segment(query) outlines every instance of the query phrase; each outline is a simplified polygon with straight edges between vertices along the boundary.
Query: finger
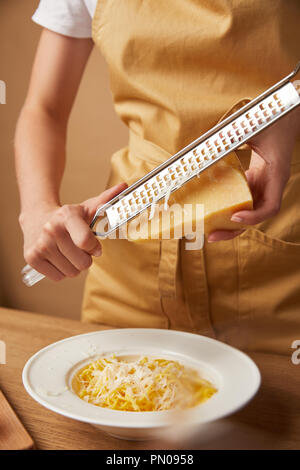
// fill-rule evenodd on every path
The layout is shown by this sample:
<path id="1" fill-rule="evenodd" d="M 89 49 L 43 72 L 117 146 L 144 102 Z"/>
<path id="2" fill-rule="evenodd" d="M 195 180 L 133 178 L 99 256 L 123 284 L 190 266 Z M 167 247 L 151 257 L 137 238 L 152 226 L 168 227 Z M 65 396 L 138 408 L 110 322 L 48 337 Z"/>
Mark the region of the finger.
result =
<path id="1" fill-rule="evenodd" d="M 95 212 L 97 208 L 101 206 L 112 199 L 119 194 L 129 186 L 124 182 L 116 185 L 106 190 L 98 196 L 89 199 L 83 202 L 81 205 L 84 209 L 86 213 L 85 220 L 90 223 Z"/>
<path id="2" fill-rule="evenodd" d="M 59 250 L 76 268 L 80 271 L 87 269 L 92 263 L 92 259 L 90 255 L 76 246 L 73 242 L 68 232 L 63 230 L 56 234 L 56 242 Z"/>
<path id="3" fill-rule="evenodd" d="M 267 190 L 263 197 L 263 200 L 259 202 L 256 208 L 251 211 L 241 211 L 237 212 L 231 217 L 231 221 L 241 223 L 248 225 L 255 225 L 269 218 L 275 216 L 279 212 L 281 203 L 281 199 L 282 193 L 276 195 L 275 190 L 273 194 L 268 191 Z"/>
<path id="4" fill-rule="evenodd" d="M 221 230 L 213 232 L 208 235 L 208 239 L 207 239 L 209 243 L 220 241 L 223 241 L 232 239 L 244 232 L 244 230 L 242 229 L 240 230 L 231 231 L 227 230 Z"/>
<path id="5" fill-rule="evenodd" d="M 79 272 L 77 269 L 59 250 L 56 243 L 56 240 L 48 235 L 46 231 L 38 241 L 35 249 L 39 254 L 41 258 L 46 260 L 63 274 L 69 277 L 73 277 L 79 274 Z"/>
<path id="6" fill-rule="evenodd" d="M 99 204 L 102 204 L 107 202 L 127 188 L 129 186 L 124 182 L 122 182 L 106 190 L 100 195 L 99 200 Z"/>
<path id="7" fill-rule="evenodd" d="M 249 225 L 254 225 L 274 216 L 279 212 L 284 188 L 286 181 L 280 169 L 271 170 L 262 192 L 255 204 L 253 211 L 240 211 L 235 213 L 231 218 L 232 221 L 242 223 Z"/>
<path id="8" fill-rule="evenodd" d="M 102 251 L 100 243 L 90 229 L 90 228 L 80 215 L 75 213 L 70 217 L 66 218 L 65 222 L 65 226 L 74 244 L 80 249 L 90 254 L 90 255 L 99 256 Z"/>
<path id="9" fill-rule="evenodd" d="M 265 199 L 260 207 L 251 211 L 241 211 L 236 213 L 231 217 L 231 221 L 241 223 L 248 225 L 255 225 L 269 218 L 275 216 L 279 212 L 280 208 L 280 201 L 276 200 Z"/>
<path id="10" fill-rule="evenodd" d="M 80 272 L 60 251 L 57 246 L 52 246 L 46 259 L 61 272 L 66 276 L 69 277 L 73 277 L 77 276 Z"/>
<path id="11" fill-rule="evenodd" d="M 262 208 L 251 211 L 240 211 L 236 213 L 231 217 L 231 221 L 239 223 L 243 223 L 247 225 L 255 225 L 259 223 L 265 219 L 264 214 L 266 209 L 262 207 Z"/>

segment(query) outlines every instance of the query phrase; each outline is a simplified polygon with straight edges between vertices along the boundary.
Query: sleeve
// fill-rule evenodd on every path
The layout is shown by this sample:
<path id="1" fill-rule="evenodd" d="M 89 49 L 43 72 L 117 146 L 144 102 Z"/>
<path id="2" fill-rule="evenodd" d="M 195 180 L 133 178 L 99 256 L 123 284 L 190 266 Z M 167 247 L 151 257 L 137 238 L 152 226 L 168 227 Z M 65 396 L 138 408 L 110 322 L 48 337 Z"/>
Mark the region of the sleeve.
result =
<path id="1" fill-rule="evenodd" d="M 63 35 L 79 38 L 87 38 L 91 37 L 91 33 L 92 19 L 84 0 L 40 0 L 39 5 L 32 18 L 34 22 L 48 29 Z"/>

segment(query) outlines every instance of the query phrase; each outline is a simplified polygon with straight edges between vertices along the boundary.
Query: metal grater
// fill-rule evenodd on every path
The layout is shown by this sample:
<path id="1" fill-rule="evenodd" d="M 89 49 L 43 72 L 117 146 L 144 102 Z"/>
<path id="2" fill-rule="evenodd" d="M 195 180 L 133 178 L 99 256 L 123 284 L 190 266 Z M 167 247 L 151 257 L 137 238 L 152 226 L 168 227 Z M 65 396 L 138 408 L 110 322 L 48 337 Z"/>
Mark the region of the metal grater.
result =
<path id="1" fill-rule="evenodd" d="M 99 232 L 94 231 L 95 235 L 105 238 L 155 203 L 168 196 L 171 192 L 175 191 L 188 181 L 203 171 L 271 125 L 300 104 L 300 97 L 295 87 L 290 81 L 300 71 L 300 61 L 293 72 L 233 114 L 224 120 L 150 172 L 107 203 L 98 208 L 90 225 L 92 230 L 99 219 L 108 226 L 107 230 Z M 34 285 L 45 276 L 33 269 L 28 264 L 22 271 L 24 283 L 29 286 Z"/>

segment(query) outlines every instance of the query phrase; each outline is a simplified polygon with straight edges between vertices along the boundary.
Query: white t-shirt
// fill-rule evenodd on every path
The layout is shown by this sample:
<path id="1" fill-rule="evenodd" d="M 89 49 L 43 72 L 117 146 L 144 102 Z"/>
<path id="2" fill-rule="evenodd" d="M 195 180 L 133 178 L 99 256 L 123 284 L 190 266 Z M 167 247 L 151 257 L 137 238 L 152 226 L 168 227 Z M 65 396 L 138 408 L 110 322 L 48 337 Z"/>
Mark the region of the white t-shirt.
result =
<path id="1" fill-rule="evenodd" d="M 91 37 L 91 31 L 92 19 L 94 15 L 97 4 L 97 0 L 40 0 L 39 5 L 32 18 L 33 21 L 42 26 L 55 32 L 68 36 L 79 38 L 84 38 Z"/>

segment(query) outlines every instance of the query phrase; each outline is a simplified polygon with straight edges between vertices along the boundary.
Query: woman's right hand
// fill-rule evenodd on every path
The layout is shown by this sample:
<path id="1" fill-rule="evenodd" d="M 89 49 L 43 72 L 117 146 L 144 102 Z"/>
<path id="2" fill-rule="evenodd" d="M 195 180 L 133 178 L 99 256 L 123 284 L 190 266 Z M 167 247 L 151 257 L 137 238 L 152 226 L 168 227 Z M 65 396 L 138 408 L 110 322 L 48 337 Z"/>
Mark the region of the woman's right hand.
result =
<path id="1" fill-rule="evenodd" d="M 89 226 L 97 208 L 113 198 L 127 187 L 126 183 L 121 183 L 103 192 L 98 196 L 87 200 L 80 204 L 66 205 L 62 206 L 52 205 L 33 210 L 31 213 L 21 214 L 19 220 L 24 236 L 24 259 L 31 267 L 52 280 L 59 281 L 66 277 L 74 277 L 87 268 L 92 264 L 92 256 L 100 256 L 102 251 L 100 242 L 92 232 Z"/>

